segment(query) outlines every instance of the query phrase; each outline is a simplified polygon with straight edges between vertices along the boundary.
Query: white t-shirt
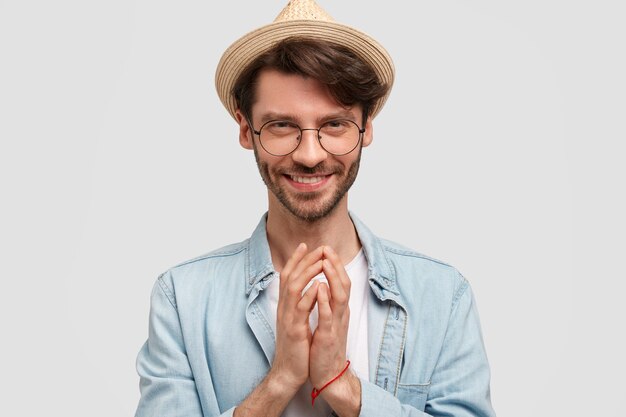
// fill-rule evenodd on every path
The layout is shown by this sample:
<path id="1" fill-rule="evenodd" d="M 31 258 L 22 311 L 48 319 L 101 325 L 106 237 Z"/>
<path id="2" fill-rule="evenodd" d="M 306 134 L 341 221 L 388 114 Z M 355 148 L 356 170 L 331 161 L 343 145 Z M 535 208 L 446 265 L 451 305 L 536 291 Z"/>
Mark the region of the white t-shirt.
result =
<path id="1" fill-rule="evenodd" d="M 346 271 L 351 281 L 351 292 L 349 302 L 350 315 L 347 348 L 347 357 L 351 362 L 350 369 L 359 377 L 368 379 L 369 373 L 367 314 L 369 294 L 368 275 L 368 266 L 362 248 L 354 259 L 345 266 Z M 315 406 L 311 408 L 311 399 L 310 395 L 313 387 L 308 381 L 299 391 L 294 398 L 288 405 L 282 415 L 284 417 L 327 417 L 331 411 L 327 403 L 320 397 L 316 399 Z M 276 322 L 276 316 L 279 294 L 279 278 L 273 280 L 266 290 L 268 294 L 274 322 Z M 317 328 L 318 318 L 317 303 L 310 316 L 309 320 L 312 332 Z M 325 275 L 321 274 L 313 278 L 326 281 Z"/>

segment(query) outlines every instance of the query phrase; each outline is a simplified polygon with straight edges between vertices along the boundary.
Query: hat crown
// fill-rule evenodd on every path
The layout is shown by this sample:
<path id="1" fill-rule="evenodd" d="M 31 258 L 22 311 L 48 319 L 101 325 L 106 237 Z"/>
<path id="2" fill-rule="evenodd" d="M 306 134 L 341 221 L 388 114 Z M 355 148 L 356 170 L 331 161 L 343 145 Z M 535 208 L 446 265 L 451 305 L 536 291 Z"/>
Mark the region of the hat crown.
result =
<path id="1" fill-rule="evenodd" d="M 282 22 L 296 20 L 315 20 L 331 22 L 335 20 L 313 0 L 291 0 L 279 14 L 273 22 Z"/>
<path id="2" fill-rule="evenodd" d="M 342 46 L 352 51 L 373 69 L 380 83 L 388 87 L 386 94 L 374 103 L 371 110 L 372 119 L 378 114 L 387 100 L 393 84 L 395 72 L 393 63 L 388 53 L 377 41 L 366 34 L 345 24 L 338 23 L 313 0 L 290 0 L 273 22 L 249 32 L 229 46 L 222 56 L 216 70 L 215 84 L 220 99 L 232 117 L 237 120 L 238 103 L 233 92 L 234 87 L 244 71 L 256 59 L 281 41 L 293 37 L 320 40 Z"/>

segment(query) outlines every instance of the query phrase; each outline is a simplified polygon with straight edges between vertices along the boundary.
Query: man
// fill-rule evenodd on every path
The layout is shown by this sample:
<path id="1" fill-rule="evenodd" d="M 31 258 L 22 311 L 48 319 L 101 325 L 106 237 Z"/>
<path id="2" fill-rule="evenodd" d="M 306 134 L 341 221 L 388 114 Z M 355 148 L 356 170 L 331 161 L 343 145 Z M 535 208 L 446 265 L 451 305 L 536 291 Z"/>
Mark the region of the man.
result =
<path id="1" fill-rule="evenodd" d="M 238 124 L 240 145 L 254 152 L 262 178 L 268 189 L 268 209 L 251 238 L 176 266 L 158 278 L 152 294 L 149 337 L 137 359 L 142 395 L 136 416 L 390 416 L 493 416 L 489 395 L 489 371 L 471 290 L 466 280 L 452 267 L 377 237 L 347 209 L 347 192 L 357 176 L 362 149 L 372 142 L 372 120 L 385 103 L 393 81 L 393 66 L 387 52 L 371 37 L 333 21 L 315 2 L 292 0 L 273 23 L 243 37 L 227 49 L 217 69 L 216 82 L 219 96 Z"/>

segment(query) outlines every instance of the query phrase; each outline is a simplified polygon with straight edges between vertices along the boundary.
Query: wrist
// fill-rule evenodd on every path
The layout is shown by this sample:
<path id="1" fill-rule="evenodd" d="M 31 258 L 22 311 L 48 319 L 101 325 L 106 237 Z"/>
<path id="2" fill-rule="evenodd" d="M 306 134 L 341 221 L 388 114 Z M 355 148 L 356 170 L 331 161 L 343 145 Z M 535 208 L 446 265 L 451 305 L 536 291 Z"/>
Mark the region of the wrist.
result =
<path id="1" fill-rule="evenodd" d="M 359 378 L 349 370 L 332 384 L 322 391 L 320 395 L 340 417 L 356 417 L 360 414 L 361 402 L 361 384 Z"/>
<path id="2" fill-rule="evenodd" d="M 258 416 L 279 417 L 297 392 L 297 389 L 292 388 L 285 382 L 284 375 L 274 370 L 269 372 L 263 380 L 236 408 L 233 414 L 236 417 Z"/>
<path id="3" fill-rule="evenodd" d="M 296 379 L 291 377 L 283 372 L 272 369 L 267 375 L 265 381 L 267 384 L 268 390 L 273 394 L 271 395 L 293 397 L 300 388 L 306 381 L 302 382 L 296 381 Z"/>

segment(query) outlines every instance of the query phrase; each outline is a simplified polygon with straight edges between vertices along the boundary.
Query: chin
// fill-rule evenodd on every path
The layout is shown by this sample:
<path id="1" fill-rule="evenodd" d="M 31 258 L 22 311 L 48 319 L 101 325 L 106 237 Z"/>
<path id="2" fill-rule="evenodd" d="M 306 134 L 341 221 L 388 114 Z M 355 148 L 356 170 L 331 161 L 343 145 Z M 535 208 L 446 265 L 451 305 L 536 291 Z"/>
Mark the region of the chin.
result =
<path id="1" fill-rule="evenodd" d="M 298 219 L 307 222 L 315 222 L 326 218 L 336 210 L 345 193 L 339 193 L 338 190 L 333 190 L 330 196 L 324 195 L 329 193 L 313 193 L 299 194 L 295 195 L 287 192 L 283 189 L 279 188 L 271 191 L 282 207 Z"/>

